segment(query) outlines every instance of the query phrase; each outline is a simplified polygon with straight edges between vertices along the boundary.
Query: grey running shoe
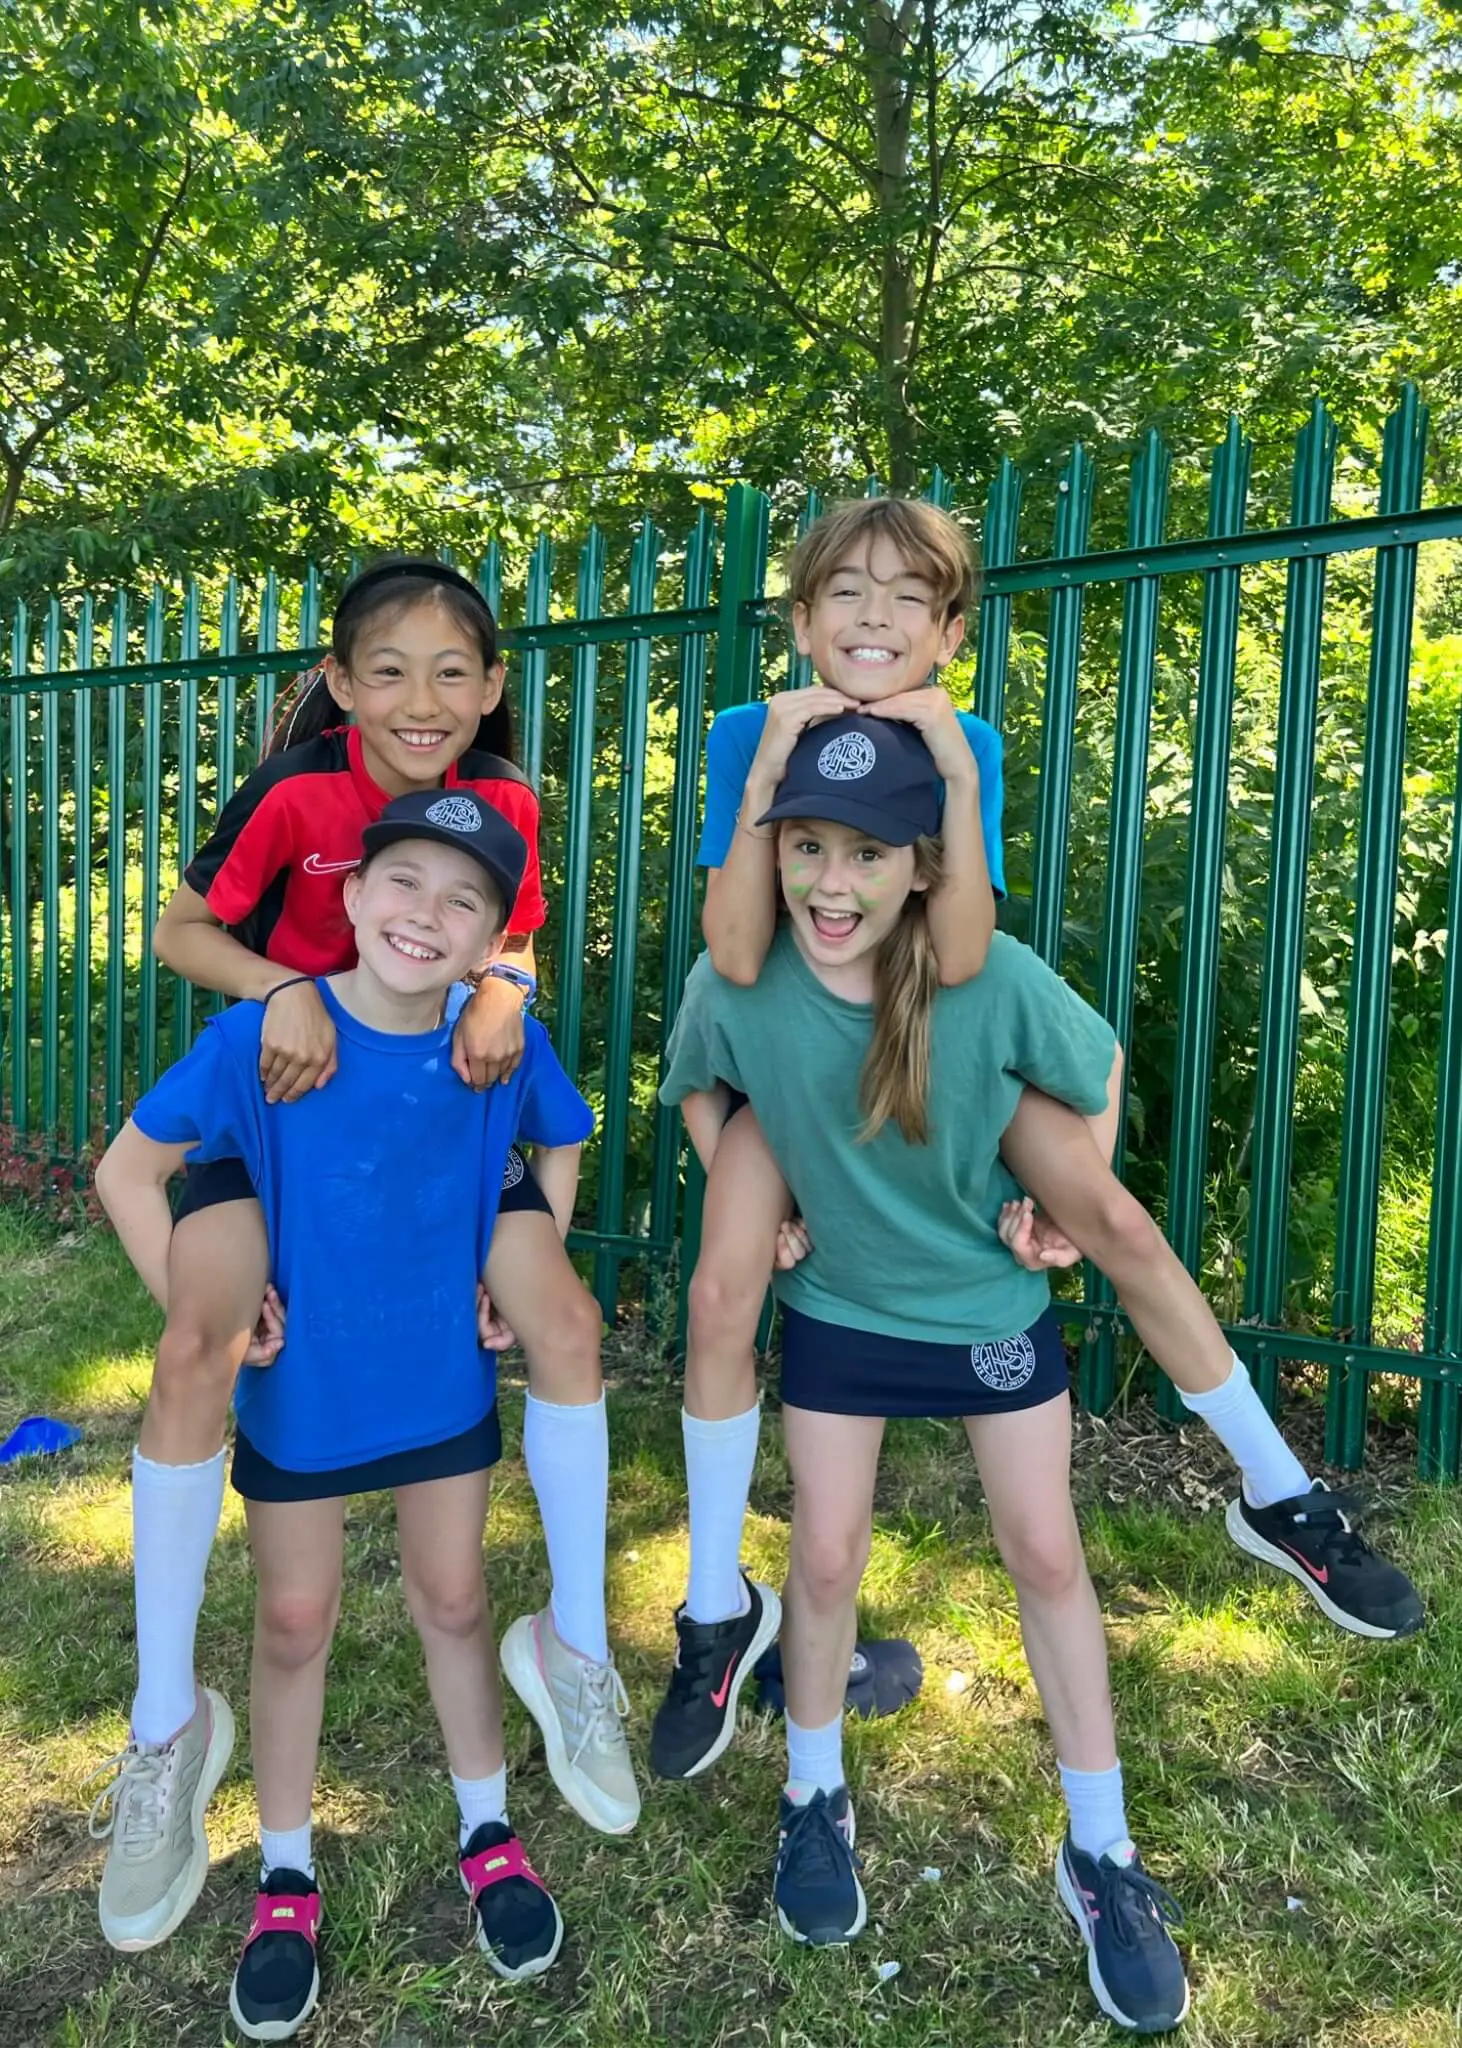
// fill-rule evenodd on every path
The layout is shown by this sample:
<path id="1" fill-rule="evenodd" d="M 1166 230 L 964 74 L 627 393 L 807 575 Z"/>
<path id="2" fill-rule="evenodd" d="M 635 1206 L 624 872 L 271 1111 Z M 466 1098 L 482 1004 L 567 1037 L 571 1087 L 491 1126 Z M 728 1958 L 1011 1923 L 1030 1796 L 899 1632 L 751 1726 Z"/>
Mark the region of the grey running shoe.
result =
<path id="1" fill-rule="evenodd" d="M 99 1900 L 100 1924 L 109 1944 L 122 1951 L 140 1951 L 161 1943 L 177 1929 L 200 1895 L 210 1860 L 204 1821 L 206 1809 L 229 1763 L 235 1736 L 234 1718 L 226 1701 L 218 1692 L 200 1688 L 194 1716 L 169 1744 L 133 1743 L 93 1773 L 89 1783 L 106 1773 L 111 1775 L 92 1805 L 89 1828 L 92 1837 L 109 1841 Z"/>
<path id="2" fill-rule="evenodd" d="M 622 1724 L 629 1711 L 628 1699 L 612 1658 L 603 1664 L 591 1662 L 562 1641 L 554 1626 L 550 1608 L 536 1615 L 521 1617 L 511 1625 L 501 1643 L 502 1671 L 543 1734 L 549 1770 L 564 1799 L 590 1826 L 609 1834 L 630 1833 L 640 1816 L 640 1797 Z"/>

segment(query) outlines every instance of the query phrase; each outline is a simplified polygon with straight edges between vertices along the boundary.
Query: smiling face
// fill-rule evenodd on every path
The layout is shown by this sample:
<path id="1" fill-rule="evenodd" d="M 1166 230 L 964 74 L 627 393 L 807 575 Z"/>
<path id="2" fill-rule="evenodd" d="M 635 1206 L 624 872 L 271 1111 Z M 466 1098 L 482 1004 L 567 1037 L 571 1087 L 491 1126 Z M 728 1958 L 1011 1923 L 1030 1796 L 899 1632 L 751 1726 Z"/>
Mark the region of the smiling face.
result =
<path id="1" fill-rule="evenodd" d="M 927 886 L 918 876 L 914 847 L 893 847 L 849 827 L 827 821 L 787 820 L 778 832 L 778 869 L 796 943 L 810 966 L 830 986 L 843 979 L 862 982 L 871 976 L 873 955 L 897 922 L 910 892 Z M 850 999 L 859 999 L 850 987 Z"/>
<path id="2" fill-rule="evenodd" d="M 871 703 L 921 686 L 953 657 L 964 635 L 963 616 L 943 617 L 930 582 L 910 566 L 890 537 L 882 533 L 857 541 L 820 584 L 810 601 L 794 606 L 793 625 L 799 653 L 810 656 L 819 679 L 857 702 Z"/>
<path id="3" fill-rule="evenodd" d="M 379 787 L 392 796 L 438 785 L 475 739 L 480 719 L 500 702 L 505 677 L 501 662 L 486 667 L 481 648 L 444 603 L 430 597 L 400 608 L 383 607 L 362 625 L 347 667 L 332 656 L 326 663 L 326 681 L 336 703 L 352 714 L 360 734 L 365 767 Z"/>
<path id="4" fill-rule="evenodd" d="M 345 881 L 344 904 L 354 929 L 359 963 L 387 989 L 400 996 L 418 996 L 444 990 L 482 966 L 496 949 L 504 921 L 502 902 L 481 864 L 455 848 L 428 840 L 407 840 L 387 847 Z"/>

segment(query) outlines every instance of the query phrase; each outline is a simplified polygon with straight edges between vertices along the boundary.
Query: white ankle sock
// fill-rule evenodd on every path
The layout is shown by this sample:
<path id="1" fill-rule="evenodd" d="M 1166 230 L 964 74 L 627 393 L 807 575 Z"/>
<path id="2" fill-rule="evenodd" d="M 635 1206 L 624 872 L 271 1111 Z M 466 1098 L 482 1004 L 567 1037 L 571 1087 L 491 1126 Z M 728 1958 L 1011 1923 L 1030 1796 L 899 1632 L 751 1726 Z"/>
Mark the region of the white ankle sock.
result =
<path id="1" fill-rule="evenodd" d="M 1060 1784 L 1068 1810 L 1071 1841 L 1076 1848 L 1094 1857 L 1126 1847 L 1128 1839 L 1120 1762 L 1102 1772 L 1077 1771 L 1058 1763 Z M 1113 1861 L 1129 1861 L 1129 1855 L 1114 1854 Z"/>
<path id="2" fill-rule="evenodd" d="M 1308 1491 L 1311 1481 L 1268 1414 L 1253 1387 L 1245 1365 L 1235 1353 L 1230 1378 L 1217 1388 L 1202 1394 L 1180 1393 L 1183 1404 L 1213 1430 L 1238 1465 L 1250 1505 L 1262 1508 Z"/>
<path id="3" fill-rule="evenodd" d="M 690 1565 L 686 1607 L 689 1618 L 701 1624 L 727 1620 L 745 1611 L 746 1599 L 740 1568 L 742 1533 L 759 1438 L 760 1405 L 740 1415 L 720 1420 L 702 1420 L 682 1411 L 690 1536 Z"/>
<path id="4" fill-rule="evenodd" d="M 459 1845 L 464 1847 L 477 1828 L 488 1823 L 507 1824 L 507 1787 L 506 1765 L 496 1771 L 483 1779 L 468 1780 L 451 1773 L 451 1782 L 459 1808 L 460 1822 Z"/>
<path id="5" fill-rule="evenodd" d="M 609 1656 L 605 1602 L 605 1554 L 609 1472 L 607 1413 L 603 1396 L 593 1403 L 571 1405 L 546 1403 L 529 1394 L 526 1401 L 523 1437 L 524 1459 L 539 1507 L 552 1578 L 553 1623 L 561 1639 L 591 1662 L 604 1664 Z"/>
<path id="6" fill-rule="evenodd" d="M 314 1880 L 315 1872 L 312 1856 L 312 1823 L 308 1819 L 301 1827 L 280 1831 L 260 1829 L 260 1844 L 262 1876 L 266 1878 L 273 1870 L 286 1869 L 298 1871 Z"/>
<path id="7" fill-rule="evenodd" d="M 795 1804 L 807 1803 L 819 1789 L 830 1794 L 845 1782 L 843 1759 L 843 1717 L 841 1713 L 824 1726 L 810 1729 L 799 1726 L 789 1714 L 785 1717 L 788 1770 L 786 1794 Z"/>
<path id="8" fill-rule="evenodd" d="M 202 1464 L 162 1465 L 134 1451 L 132 1466 L 135 1606 L 139 1682 L 130 1720 L 135 1738 L 148 1743 L 166 1743 L 191 1719 L 196 1709 L 194 1644 L 207 1567 L 221 1511 L 225 1471 L 225 1451 Z"/>

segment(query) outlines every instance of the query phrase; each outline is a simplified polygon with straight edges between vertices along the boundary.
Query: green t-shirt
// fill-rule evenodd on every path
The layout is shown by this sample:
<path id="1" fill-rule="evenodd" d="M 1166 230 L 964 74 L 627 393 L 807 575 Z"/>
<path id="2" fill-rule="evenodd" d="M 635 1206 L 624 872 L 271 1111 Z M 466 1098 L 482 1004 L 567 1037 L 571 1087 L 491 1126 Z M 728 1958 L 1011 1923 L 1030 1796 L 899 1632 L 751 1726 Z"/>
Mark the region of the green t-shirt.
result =
<path id="1" fill-rule="evenodd" d="M 1104 1108 L 1116 1044 L 1111 1028 L 1027 947 L 996 933 L 983 971 L 972 982 L 938 991 L 933 1007 L 929 1142 L 910 1145 L 890 1120 L 870 1142 L 861 1143 L 860 1077 L 872 1032 L 873 1008 L 832 995 L 805 964 L 784 922 L 755 985 L 741 988 L 722 979 L 703 954 L 691 972 L 673 1033 L 662 1099 L 671 1104 L 722 1081 L 748 1096 L 808 1228 L 815 1249 L 798 1267 L 775 1277 L 778 1298 L 817 1320 L 928 1342 L 989 1343 L 1010 1337 L 1034 1324 L 1050 1301 L 1047 1276 L 1020 1268 L 996 1233 L 1000 1207 L 1022 1192 L 997 1156 L 999 1144 L 1027 1082 L 1090 1116 Z"/>

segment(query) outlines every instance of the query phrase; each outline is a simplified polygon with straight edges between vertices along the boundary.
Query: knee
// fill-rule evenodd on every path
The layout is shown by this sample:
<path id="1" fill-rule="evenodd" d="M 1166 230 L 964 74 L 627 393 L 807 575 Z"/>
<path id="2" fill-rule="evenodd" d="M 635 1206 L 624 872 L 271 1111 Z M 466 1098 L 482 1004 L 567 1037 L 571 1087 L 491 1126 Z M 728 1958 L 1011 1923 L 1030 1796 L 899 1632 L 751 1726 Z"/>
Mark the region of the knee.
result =
<path id="1" fill-rule="evenodd" d="M 545 1302 L 543 1321 L 534 1348 L 549 1354 L 557 1361 L 598 1374 L 603 1325 L 602 1314 L 596 1298 L 575 1278 L 572 1285 L 567 1285 L 549 1302 Z"/>
<path id="2" fill-rule="evenodd" d="M 267 1660 L 276 1667 L 296 1669 L 311 1663 L 327 1649 L 334 1630 L 337 1607 L 336 1596 L 299 1592 L 269 1593 L 261 1590 L 256 1611 L 256 1628 L 259 1645 Z"/>
<path id="3" fill-rule="evenodd" d="M 1108 1260 L 1121 1265 L 1150 1257 L 1161 1240 L 1156 1223 L 1134 1196 L 1114 1176 L 1108 1175 L 1094 1205 L 1092 1232 L 1094 1241 L 1088 1253 L 1099 1266 Z"/>
<path id="4" fill-rule="evenodd" d="M 1073 1520 L 1067 1528 L 1027 1527 L 1000 1537 L 1001 1554 L 1019 1595 L 1045 1601 L 1058 1600 L 1072 1593 L 1086 1578 L 1086 1566 L 1079 1533 Z"/>
<path id="5" fill-rule="evenodd" d="M 199 1320 L 188 1316 L 167 1322 L 159 1340 L 155 1366 L 155 1381 L 166 1391 L 175 1391 L 222 1381 L 227 1389 L 231 1385 L 237 1362 L 228 1340 Z"/>
<path id="6" fill-rule="evenodd" d="M 840 1530 L 799 1532 L 794 1524 L 792 1550 L 795 1575 L 799 1590 L 816 1610 L 832 1609 L 855 1599 L 870 1552 L 871 1532 Z"/>
<path id="7" fill-rule="evenodd" d="M 487 1610 L 485 1586 L 479 1570 L 468 1577 L 443 1576 L 425 1580 L 406 1578 L 405 1585 L 407 1602 L 418 1630 L 442 1637 L 468 1639 L 485 1626 Z"/>
<path id="8" fill-rule="evenodd" d="M 712 1344 L 732 1338 L 753 1344 L 770 1274 L 770 1267 L 754 1279 L 703 1254 L 691 1278 L 688 1293 L 689 1326 L 692 1342 Z"/>

